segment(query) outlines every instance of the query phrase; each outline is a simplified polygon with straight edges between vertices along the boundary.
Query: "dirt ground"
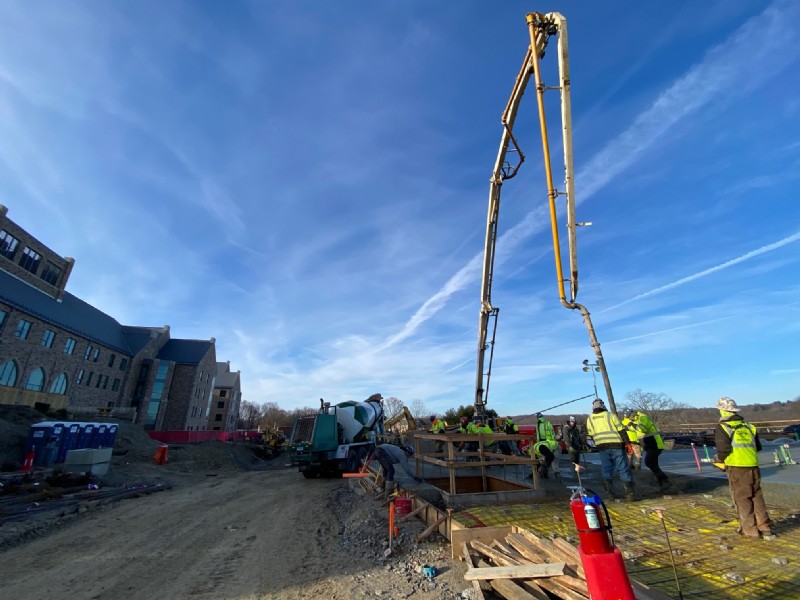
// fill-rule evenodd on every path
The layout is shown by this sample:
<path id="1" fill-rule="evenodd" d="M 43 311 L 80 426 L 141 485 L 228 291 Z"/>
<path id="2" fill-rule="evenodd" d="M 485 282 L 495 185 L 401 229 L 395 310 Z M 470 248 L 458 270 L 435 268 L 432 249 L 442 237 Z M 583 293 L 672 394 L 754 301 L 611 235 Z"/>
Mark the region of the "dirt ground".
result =
<path id="1" fill-rule="evenodd" d="M 5 519 L 8 494 L 0 495 L 0 578 L 3 598 L 37 600 L 57 594 L 77 600 L 194 599 L 264 600 L 269 599 L 339 598 L 440 599 L 472 598 L 471 586 L 463 579 L 466 563 L 450 559 L 449 543 L 437 534 L 417 545 L 413 540 L 426 526 L 416 518 L 401 524 L 393 556 L 386 558 L 388 511 L 384 503 L 361 493 L 351 480 L 307 480 L 289 466 L 285 455 L 263 463 L 244 447 L 218 442 L 169 447 L 169 463 L 157 466 L 152 459 L 158 446 L 141 428 L 122 422 L 119 431 L 109 474 L 98 481 L 97 500 L 90 489 L 74 494 L 81 501 L 65 501 L 65 508 L 20 519 Z M 0 406 L 0 459 L 4 464 L 19 463 L 30 420 L 42 420 L 34 411 L 20 413 Z M 675 493 L 698 493 L 697 481 L 674 478 Z M 564 485 L 549 479 L 545 487 L 552 498 L 568 494 Z M 647 473 L 636 473 L 640 492 L 647 497 L 658 493 L 647 485 Z M 98 496 L 108 490 L 134 490 L 123 500 Z M 431 580 L 422 575 L 422 565 L 434 565 L 440 572 Z M 13 486 L 4 478 L 5 492 Z"/>
<path id="2" fill-rule="evenodd" d="M 322 598 L 350 599 L 363 597 L 437 599 L 469 598 L 471 587 L 462 579 L 466 565 L 449 559 L 449 544 L 437 534 L 417 545 L 413 539 L 426 528 L 417 518 L 401 525 L 391 558 L 383 556 L 388 542 L 388 509 L 382 502 L 358 493 L 347 480 L 306 480 L 295 468 L 285 467 L 285 455 L 265 464 L 247 450 L 222 443 L 170 446 L 168 465 L 154 465 L 152 458 L 158 445 L 137 427 L 121 423 L 110 472 L 100 482 L 100 491 L 145 482 L 164 484 L 162 490 L 123 501 L 84 501 L 59 513 L 0 524 L 0 576 L 4 599 L 37 600 L 57 594 L 77 600 L 119 600 L 144 598 L 248 600 Z M 422 565 L 435 565 L 439 572 L 432 580 L 422 575 Z M 0 454 L 5 459 L 17 455 L 4 444 Z M 8 434 L 9 418 L 0 416 Z"/>

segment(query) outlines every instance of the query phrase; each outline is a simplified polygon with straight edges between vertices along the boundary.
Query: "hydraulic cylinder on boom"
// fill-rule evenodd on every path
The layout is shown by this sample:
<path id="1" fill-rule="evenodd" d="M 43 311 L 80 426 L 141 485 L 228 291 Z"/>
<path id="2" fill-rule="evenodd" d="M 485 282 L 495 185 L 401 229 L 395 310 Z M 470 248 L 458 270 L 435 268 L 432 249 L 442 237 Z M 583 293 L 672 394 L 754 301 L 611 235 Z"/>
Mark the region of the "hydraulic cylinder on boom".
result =
<path id="1" fill-rule="evenodd" d="M 501 189 L 504 181 L 516 175 L 525 158 L 512 132 L 521 100 L 532 75 L 535 82 L 546 179 L 559 299 L 564 307 L 580 312 L 587 328 L 591 346 L 596 355 L 611 410 L 616 411 L 613 395 L 603 355 L 588 311 L 585 306 L 577 302 L 578 278 L 575 209 L 569 63 L 566 19 L 559 13 L 529 13 L 526 18 L 530 39 L 530 43 L 501 120 L 503 128 L 500 146 L 490 182 L 489 199 L 481 291 L 476 378 L 475 410 L 480 415 L 487 404 L 499 309 L 492 304 L 492 291 Z M 564 191 L 558 192 L 553 182 L 544 100 L 544 92 L 553 89 L 560 90 L 565 179 Z M 556 87 L 548 87 L 543 84 L 540 65 L 549 41 L 552 36 L 558 36 L 558 63 L 560 84 Z M 569 277 L 563 275 L 561 244 L 559 239 L 556 201 L 560 196 L 565 199 L 569 261 Z M 493 320 L 492 339 L 488 340 L 489 323 Z M 508 160 L 509 154 L 517 155 L 513 165 Z M 565 289 L 564 281 L 569 281 L 569 298 Z M 488 368 L 485 369 L 487 349 L 489 353 Z"/>

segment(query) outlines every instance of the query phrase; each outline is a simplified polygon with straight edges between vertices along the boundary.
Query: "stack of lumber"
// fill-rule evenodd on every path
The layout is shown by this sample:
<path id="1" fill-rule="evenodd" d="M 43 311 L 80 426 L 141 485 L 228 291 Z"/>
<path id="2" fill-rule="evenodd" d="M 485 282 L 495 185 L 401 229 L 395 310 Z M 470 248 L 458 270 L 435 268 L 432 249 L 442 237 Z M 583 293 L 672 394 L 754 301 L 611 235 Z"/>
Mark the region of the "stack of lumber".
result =
<path id="1" fill-rule="evenodd" d="M 510 600 L 588 600 L 589 594 L 583 570 L 577 549 L 562 538 L 542 538 L 524 529 L 516 528 L 515 532 L 508 533 L 503 540 L 495 540 L 489 545 L 477 540 L 463 542 L 461 550 L 462 556 L 469 566 L 464 578 L 472 583 L 476 598 L 483 599 L 483 591 L 492 590 L 503 598 Z"/>

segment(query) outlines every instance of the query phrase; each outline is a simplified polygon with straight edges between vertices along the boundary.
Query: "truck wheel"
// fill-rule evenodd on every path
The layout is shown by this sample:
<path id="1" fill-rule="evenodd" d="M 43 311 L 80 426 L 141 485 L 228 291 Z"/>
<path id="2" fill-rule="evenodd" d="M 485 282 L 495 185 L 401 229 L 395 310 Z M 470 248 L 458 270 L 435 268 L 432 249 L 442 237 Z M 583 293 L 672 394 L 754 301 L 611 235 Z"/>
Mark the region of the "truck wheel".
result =
<path id="1" fill-rule="evenodd" d="M 312 470 L 308 470 L 302 471 L 303 476 L 307 479 L 313 479 L 318 478 L 320 477 L 320 473 L 319 471 L 315 469 L 310 469 Z"/>
<path id="2" fill-rule="evenodd" d="M 352 448 L 348 453 L 346 461 L 346 472 L 351 473 L 355 473 L 358 471 L 360 464 L 359 454 L 359 450 Z"/>

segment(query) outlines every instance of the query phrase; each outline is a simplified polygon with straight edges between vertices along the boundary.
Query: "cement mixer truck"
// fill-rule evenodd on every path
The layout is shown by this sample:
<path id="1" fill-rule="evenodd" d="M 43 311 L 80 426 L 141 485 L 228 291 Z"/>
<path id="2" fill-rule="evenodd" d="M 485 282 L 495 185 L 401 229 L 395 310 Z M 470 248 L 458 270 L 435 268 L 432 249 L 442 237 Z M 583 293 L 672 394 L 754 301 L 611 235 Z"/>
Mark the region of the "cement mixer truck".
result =
<path id="1" fill-rule="evenodd" d="M 363 402 L 347 401 L 332 405 L 321 399 L 319 413 L 308 415 L 300 415 L 295 419 L 288 447 L 292 466 L 299 466 L 299 470 L 306 478 L 329 477 L 337 477 L 344 473 L 355 473 L 376 445 L 376 436 L 384 434 L 384 414 L 380 394 L 375 394 Z"/>

